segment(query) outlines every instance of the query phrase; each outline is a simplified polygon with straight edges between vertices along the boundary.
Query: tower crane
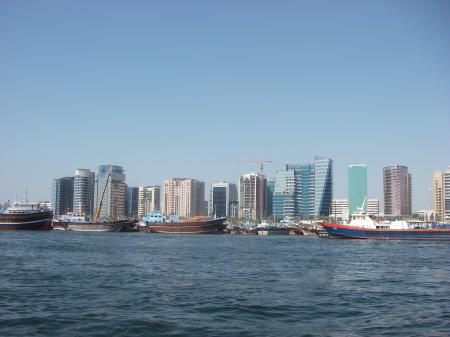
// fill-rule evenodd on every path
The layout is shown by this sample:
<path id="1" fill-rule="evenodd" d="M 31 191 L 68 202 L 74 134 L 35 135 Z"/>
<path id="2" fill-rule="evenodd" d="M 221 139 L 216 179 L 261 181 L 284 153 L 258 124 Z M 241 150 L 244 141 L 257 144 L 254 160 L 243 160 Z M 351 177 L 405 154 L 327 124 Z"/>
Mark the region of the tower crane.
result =
<path id="1" fill-rule="evenodd" d="M 225 161 L 231 161 L 248 162 L 259 162 L 260 164 L 260 174 L 263 175 L 263 163 L 272 163 L 272 161 L 262 160 L 256 160 L 238 159 L 225 159 Z"/>

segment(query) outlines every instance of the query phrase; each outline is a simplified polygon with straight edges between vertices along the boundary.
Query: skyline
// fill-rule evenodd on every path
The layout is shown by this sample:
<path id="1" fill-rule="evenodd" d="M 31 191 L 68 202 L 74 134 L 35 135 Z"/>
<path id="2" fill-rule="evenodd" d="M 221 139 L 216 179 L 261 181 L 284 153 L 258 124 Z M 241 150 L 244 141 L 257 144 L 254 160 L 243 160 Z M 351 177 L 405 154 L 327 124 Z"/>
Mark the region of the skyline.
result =
<path id="1" fill-rule="evenodd" d="M 16 192 L 23 199 L 27 188 L 30 201 L 50 200 L 52 179 L 73 175 L 77 168 L 88 168 L 95 172 L 101 163 L 123 166 L 128 186 L 160 185 L 167 179 L 186 177 L 204 181 L 208 189 L 214 181 L 237 182 L 240 175 L 260 171 L 258 162 L 231 162 L 224 159 L 270 160 L 264 167 L 265 176 L 271 177 L 288 162 L 312 163 L 316 155 L 333 159 L 334 199 L 347 199 L 347 171 L 350 164 L 366 164 L 369 197 L 383 201 L 382 167 L 398 164 L 407 167 L 412 176 L 413 211 L 427 208 L 433 172 L 446 170 L 450 163 L 449 109 L 450 105 L 450 3 L 446 1 L 380 1 L 374 2 L 282 1 L 275 3 L 268 1 L 166 1 L 94 1 L 23 1 L 0 2 L 0 114 L 3 127 L 0 137 L 2 155 L 0 201 L 14 200 Z"/>

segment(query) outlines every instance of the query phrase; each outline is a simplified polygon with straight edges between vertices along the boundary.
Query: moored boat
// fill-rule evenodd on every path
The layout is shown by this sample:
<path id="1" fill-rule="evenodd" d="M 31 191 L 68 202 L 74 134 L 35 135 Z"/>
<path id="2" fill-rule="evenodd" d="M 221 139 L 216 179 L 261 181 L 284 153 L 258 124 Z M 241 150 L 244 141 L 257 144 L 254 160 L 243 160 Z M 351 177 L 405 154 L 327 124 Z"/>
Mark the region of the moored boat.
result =
<path id="1" fill-rule="evenodd" d="M 376 228 L 362 227 L 340 224 L 325 224 L 324 222 L 323 226 L 328 233 L 329 238 L 336 239 L 363 239 L 406 240 L 450 240 L 450 228 L 404 228 L 400 229 L 388 228 Z"/>
<path id="2" fill-rule="evenodd" d="M 262 227 L 257 227 L 256 230 L 258 235 L 289 235 L 290 231 L 291 233 L 291 228 L 278 227 L 274 225 L 270 226 Z"/>
<path id="3" fill-rule="evenodd" d="M 260 235 L 287 235 L 290 233 L 291 229 L 290 227 L 279 226 L 275 225 L 269 221 L 265 220 L 262 220 L 260 224 L 255 228 L 257 234 Z"/>
<path id="4" fill-rule="evenodd" d="M 146 231 L 150 233 L 168 233 L 191 234 L 209 234 L 222 233 L 226 226 L 224 224 L 226 218 L 220 218 L 208 220 L 179 222 L 174 219 L 171 221 L 166 222 L 163 213 L 159 211 L 149 212 L 146 217 L 143 218 L 143 223 L 145 223 Z"/>
<path id="5" fill-rule="evenodd" d="M 116 232 L 120 231 L 123 227 L 129 223 L 128 220 L 106 221 L 90 221 L 86 220 L 85 213 L 77 212 L 69 212 L 64 216 L 60 218 L 58 222 L 64 229 L 68 231 L 89 232 Z"/>
<path id="6" fill-rule="evenodd" d="M 40 203 L 16 202 L 12 206 L 5 209 L 0 213 L 0 230 L 53 230 L 52 223 L 53 212 L 51 210 L 47 210 L 41 207 Z"/>
<path id="7" fill-rule="evenodd" d="M 444 225 L 440 226 L 424 225 L 420 227 L 412 225 L 406 221 L 375 221 L 368 215 L 363 212 L 363 208 L 358 208 L 358 213 L 352 215 L 352 218 L 349 224 L 342 224 L 322 223 L 322 225 L 327 232 L 329 238 L 336 239 L 382 239 L 387 240 L 391 239 L 396 240 L 450 240 L 450 226 Z"/>

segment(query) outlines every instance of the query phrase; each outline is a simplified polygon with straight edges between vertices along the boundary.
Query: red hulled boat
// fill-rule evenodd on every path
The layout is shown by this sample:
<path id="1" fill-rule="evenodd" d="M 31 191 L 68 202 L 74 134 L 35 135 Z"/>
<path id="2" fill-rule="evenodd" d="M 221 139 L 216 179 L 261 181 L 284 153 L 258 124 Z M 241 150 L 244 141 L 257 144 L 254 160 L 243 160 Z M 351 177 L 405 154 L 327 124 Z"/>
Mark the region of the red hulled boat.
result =
<path id="1" fill-rule="evenodd" d="M 53 229 L 52 224 L 52 219 L 53 215 L 52 211 L 43 209 L 39 203 L 15 202 L 13 206 L 7 208 L 0 213 L 0 230 L 49 230 Z"/>

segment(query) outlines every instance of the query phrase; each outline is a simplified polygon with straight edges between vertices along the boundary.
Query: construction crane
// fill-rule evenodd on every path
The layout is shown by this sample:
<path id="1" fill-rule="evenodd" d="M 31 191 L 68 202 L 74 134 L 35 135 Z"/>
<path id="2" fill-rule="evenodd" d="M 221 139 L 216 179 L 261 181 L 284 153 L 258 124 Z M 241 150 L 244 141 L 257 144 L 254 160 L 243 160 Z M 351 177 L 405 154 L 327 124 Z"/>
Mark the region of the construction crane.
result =
<path id="1" fill-rule="evenodd" d="M 225 159 L 225 161 L 231 161 L 248 162 L 259 162 L 260 164 L 260 174 L 263 175 L 263 163 L 272 163 L 272 161 L 262 160 L 255 160 L 237 159 Z"/>

